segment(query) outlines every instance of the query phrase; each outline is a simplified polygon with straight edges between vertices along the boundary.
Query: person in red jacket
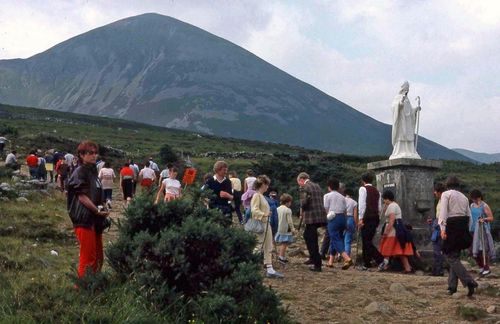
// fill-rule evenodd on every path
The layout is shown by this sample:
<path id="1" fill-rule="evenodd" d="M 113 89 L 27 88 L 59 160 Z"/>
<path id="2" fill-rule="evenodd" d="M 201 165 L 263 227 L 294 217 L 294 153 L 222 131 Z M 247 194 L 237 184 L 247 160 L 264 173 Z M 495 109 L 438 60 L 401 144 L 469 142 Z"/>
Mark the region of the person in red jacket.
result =
<path id="1" fill-rule="evenodd" d="M 128 203 L 133 197 L 133 186 L 134 176 L 135 178 L 134 170 L 130 167 L 129 163 L 125 163 L 120 171 L 120 188 L 123 194 L 123 199 Z"/>
<path id="2" fill-rule="evenodd" d="M 30 175 L 32 178 L 36 178 L 38 174 L 38 166 L 39 160 L 37 156 L 35 151 L 30 151 L 30 153 L 27 157 L 26 159 L 26 163 L 29 169 Z"/>

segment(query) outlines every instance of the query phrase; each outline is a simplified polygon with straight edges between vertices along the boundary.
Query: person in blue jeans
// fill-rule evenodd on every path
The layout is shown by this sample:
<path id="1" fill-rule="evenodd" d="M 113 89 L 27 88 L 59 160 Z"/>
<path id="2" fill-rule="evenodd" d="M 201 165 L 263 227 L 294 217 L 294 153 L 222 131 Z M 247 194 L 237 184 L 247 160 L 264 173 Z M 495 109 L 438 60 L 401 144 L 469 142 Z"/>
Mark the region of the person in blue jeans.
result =
<path id="1" fill-rule="evenodd" d="M 347 221 L 346 228 L 344 238 L 345 252 L 351 257 L 351 247 L 353 239 L 355 235 L 358 222 L 358 213 L 357 202 L 352 198 L 354 194 L 353 189 L 345 189 L 345 195 L 346 207 Z"/>
<path id="2" fill-rule="evenodd" d="M 273 241 L 278 229 L 278 214 L 277 209 L 279 205 L 279 201 L 277 199 L 277 192 L 273 190 L 269 192 L 269 196 L 265 196 L 266 199 L 270 207 L 271 215 L 269 220 L 272 232 L 272 233 Z"/>
<path id="3" fill-rule="evenodd" d="M 345 197 L 338 192 L 339 188 L 339 181 L 333 178 L 328 180 L 328 187 L 329 193 L 324 195 L 324 207 L 327 213 L 328 224 L 327 226 L 330 239 L 330 258 L 327 267 L 333 267 L 334 260 L 335 256 L 331 253 L 334 251 L 340 253 L 344 261 L 342 268 L 344 270 L 348 269 L 353 263 L 349 255 L 345 252 L 344 245 L 344 232 L 346 228 L 346 204 Z"/>

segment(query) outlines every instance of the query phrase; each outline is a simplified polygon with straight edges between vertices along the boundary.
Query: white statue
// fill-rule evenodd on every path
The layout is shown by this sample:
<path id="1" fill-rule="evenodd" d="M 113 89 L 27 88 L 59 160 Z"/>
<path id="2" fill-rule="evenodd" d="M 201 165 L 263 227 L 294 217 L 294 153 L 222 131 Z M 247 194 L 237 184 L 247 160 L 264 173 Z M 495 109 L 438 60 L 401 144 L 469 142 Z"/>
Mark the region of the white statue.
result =
<path id="1" fill-rule="evenodd" d="M 416 125 L 418 125 L 418 112 L 421 110 L 419 97 L 416 98 L 417 102 L 417 106 L 413 108 L 408 98 L 409 84 L 406 80 L 401 87 L 398 95 L 396 95 L 392 103 L 393 115 L 392 138 L 393 151 L 389 159 L 408 158 L 415 159 L 419 159 L 421 158 L 416 151 L 416 141 L 418 137 L 418 126 L 416 131 Z"/>

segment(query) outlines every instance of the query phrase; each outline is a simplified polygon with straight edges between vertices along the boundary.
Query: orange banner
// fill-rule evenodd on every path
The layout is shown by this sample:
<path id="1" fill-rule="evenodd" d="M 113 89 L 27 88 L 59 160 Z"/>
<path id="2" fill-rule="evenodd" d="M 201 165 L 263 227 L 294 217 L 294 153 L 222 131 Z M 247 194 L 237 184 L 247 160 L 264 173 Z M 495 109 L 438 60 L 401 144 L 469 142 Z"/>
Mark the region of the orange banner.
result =
<path id="1" fill-rule="evenodd" d="M 186 168 L 183 176 L 182 181 L 184 184 L 189 185 L 193 184 L 196 176 L 197 170 L 194 168 Z"/>

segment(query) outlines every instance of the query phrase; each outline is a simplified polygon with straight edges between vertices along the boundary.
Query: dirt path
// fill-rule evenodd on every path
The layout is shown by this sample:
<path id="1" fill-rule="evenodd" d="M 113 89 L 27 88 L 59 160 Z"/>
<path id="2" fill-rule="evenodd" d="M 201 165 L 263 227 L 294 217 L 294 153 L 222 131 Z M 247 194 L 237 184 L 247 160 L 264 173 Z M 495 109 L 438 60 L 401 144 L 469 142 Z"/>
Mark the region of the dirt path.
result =
<path id="1" fill-rule="evenodd" d="M 297 242 L 291 246 L 290 251 L 295 249 L 294 256 L 289 257 L 290 263 L 284 267 L 276 264 L 276 268 L 286 274 L 283 280 L 265 279 L 264 283 L 276 291 L 294 319 L 300 323 L 379 323 L 383 322 L 398 323 L 455 323 L 463 320 L 457 313 L 457 306 L 471 304 L 485 311 L 489 306 L 496 305 L 498 313 L 489 315 L 483 322 L 500 323 L 500 298 L 487 295 L 484 291 L 479 293 L 472 299 L 466 298 L 466 288 L 459 287 L 459 293 L 452 297 L 446 295 L 447 277 L 433 277 L 425 275 L 406 275 L 392 272 L 360 271 L 353 268 L 345 271 L 340 269 L 341 264 L 336 264 L 334 270 L 323 266 L 323 273 L 311 273 L 303 262 L 306 258 L 306 248 L 302 238 L 298 237 Z M 123 217 L 124 205 L 119 188 L 114 188 L 111 216 L 115 221 Z M 487 278 L 479 279 L 479 284 L 491 286 L 490 290 L 500 291 L 500 267 L 492 267 L 493 273 Z M 111 230 L 105 234 L 105 241 L 107 245 L 118 237 L 117 226 L 112 226 Z M 372 302 L 378 302 L 378 310 L 372 313 L 365 309 Z"/>
<path id="2" fill-rule="evenodd" d="M 323 267 L 323 273 L 311 273 L 303 262 L 307 258 L 303 256 L 289 257 L 290 263 L 280 269 L 285 275 L 285 279 L 265 279 L 265 283 L 278 292 L 293 318 L 301 323 L 379 323 L 383 322 L 400 323 L 453 323 L 463 320 L 456 312 L 459 305 L 472 304 L 476 307 L 485 310 L 490 306 L 496 305 L 498 313 L 500 313 L 500 297 L 489 297 L 484 290 L 475 295 L 473 299 L 466 297 L 467 289 L 459 286 L 459 292 L 452 297 L 446 295 L 447 277 L 435 277 L 424 275 L 406 275 L 392 272 L 360 271 L 353 268 L 343 271 L 339 262 L 334 269 Z M 494 266 L 492 275 L 478 280 L 480 287 L 491 286 L 488 290 L 498 292 L 500 287 L 500 269 Z M 492 323 L 500 323 L 500 314 L 495 314 L 491 314 L 485 320 Z M 306 249 L 303 240 L 299 238 L 294 247 L 300 251 Z M 379 310 L 372 313 L 364 308 L 373 302 L 379 303 L 371 306 Z"/>

